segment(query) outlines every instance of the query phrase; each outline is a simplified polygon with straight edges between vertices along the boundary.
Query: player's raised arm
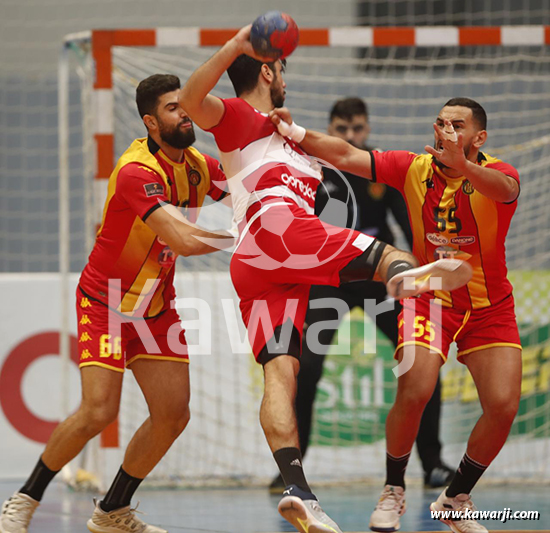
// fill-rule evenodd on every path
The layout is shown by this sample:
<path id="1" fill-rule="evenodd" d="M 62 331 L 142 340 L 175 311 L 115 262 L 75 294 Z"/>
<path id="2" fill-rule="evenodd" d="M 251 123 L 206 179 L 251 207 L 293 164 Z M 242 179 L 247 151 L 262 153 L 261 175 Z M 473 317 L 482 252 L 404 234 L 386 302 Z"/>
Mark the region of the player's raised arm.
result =
<path id="1" fill-rule="evenodd" d="M 464 150 L 464 137 L 462 133 L 457 134 L 451 121 L 447 119 L 438 119 L 438 123 L 434 123 L 434 127 L 436 143 L 436 148 L 426 145 L 425 150 L 448 168 L 453 169 L 470 181 L 473 187 L 483 195 L 497 202 L 510 203 L 517 199 L 519 195 L 519 185 L 517 172 L 512 166 L 502 162 L 498 168 L 483 167 L 468 159 Z M 480 130 L 473 146 L 481 147 L 486 140 L 487 134 L 486 130 Z"/>
<path id="2" fill-rule="evenodd" d="M 277 108 L 270 113 L 270 117 L 278 129 L 280 134 L 291 138 L 301 146 L 308 154 L 326 161 L 339 169 L 372 180 L 371 154 L 367 151 L 359 149 L 344 140 L 312 130 L 306 130 L 294 123 L 288 108 Z"/>
<path id="3" fill-rule="evenodd" d="M 148 226 L 178 255 L 186 256 L 203 255 L 227 248 L 234 244 L 234 236 L 227 231 L 221 230 L 207 231 L 188 221 L 176 207 L 170 204 L 164 204 L 149 215 L 145 221 Z"/>
<path id="4" fill-rule="evenodd" d="M 218 98 L 210 94 L 222 75 L 239 55 L 245 54 L 260 60 L 264 59 L 256 55 L 249 40 L 250 36 L 251 24 L 242 29 L 231 39 L 213 56 L 194 72 L 182 89 L 180 96 L 180 103 L 192 119 L 201 129 L 206 130 L 210 129 L 218 124 L 223 116 L 224 110 L 223 102 Z M 268 57 L 266 61 L 271 61 Z"/>

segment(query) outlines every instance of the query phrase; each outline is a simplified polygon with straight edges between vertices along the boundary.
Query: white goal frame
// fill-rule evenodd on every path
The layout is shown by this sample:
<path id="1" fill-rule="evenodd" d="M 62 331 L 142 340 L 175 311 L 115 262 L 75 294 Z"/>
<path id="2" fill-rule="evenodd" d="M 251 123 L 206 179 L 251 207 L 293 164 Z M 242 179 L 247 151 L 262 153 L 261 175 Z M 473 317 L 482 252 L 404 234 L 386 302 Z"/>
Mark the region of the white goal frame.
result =
<path id="1" fill-rule="evenodd" d="M 219 47 L 236 33 L 237 29 L 215 29 L 191 27 L 184 28 L 164 27 L 165 28 L 92 30 L 66 36 L 61 49 L 58 69 L 59 167 L 59 265 L 61 281 L 61 325 L 60 354 L 64 363 L 64 388 L 68 382 L 68 372 L 70 357 L 70 318 L 72 310 L 70 306 L 70 223 L 69 112 L 70 50 L 76 46 L 87 46 L 93 60 L 94 81 L 92 98 L 93 114 L 93 136 L 94 140 L 92 158 L 95 166 L 92 205 L 101 208 L 106 195 L 107 181 L 115 164 L 114 122 L 113 63 L 113 47 L 177 47 L 181 46 L 202 47 Z M 300 30 L 300 46 L 331 47 L 398 47 L 521 46 L 550 46 L 550 26 L 532 25 L 526 26 L 464 27 L 448 26 L 396 27 L 360 27 L 305 28 Z M 118 429 L 116 422 L 101 434 L 101 447 L 118 447 Z M 68 405 L 64 405 L 64 414 L 68 414 Z M 68 398 L 69 394 L 63 394 L 63 398 Z"/>

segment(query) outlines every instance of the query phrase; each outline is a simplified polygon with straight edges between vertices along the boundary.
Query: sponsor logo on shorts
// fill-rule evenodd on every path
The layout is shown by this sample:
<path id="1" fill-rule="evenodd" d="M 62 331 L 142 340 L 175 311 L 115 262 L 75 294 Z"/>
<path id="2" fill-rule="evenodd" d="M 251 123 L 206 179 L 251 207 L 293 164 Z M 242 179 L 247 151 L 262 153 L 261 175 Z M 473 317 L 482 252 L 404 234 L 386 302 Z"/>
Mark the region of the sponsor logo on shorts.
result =
<path id="1" fill-rule="evenodd" d="M 449 242 L 447 238 L 439 234 L 435 233 L 430 233 L 426 234 L 426 236 L 427 240 L 432 244 L 437 245 L 435 246 L 445 245 Z"/>
<path id="2" fill-rule="evenodd" d="M 193 169 L 188 172 L 188 179 L 190 184 L 194 186 L 198 186 L 200 184 L 201 180 L 201 176 L 199 172 Z"/>
<path id="3" fill-rule="evenodd" d="M 83 297 L 81 300 L 80 305 L 81 308 L 84 308 L 91 307 L 91 304 L 88 298 L 87 297 Z"/>
<path id="4" fill-rule="evenodd" d="M 164 186 L 157 182 L 152 182 L 154 183 L 144 184 L 143 186 L 147 197 L 158 196 L 160 196 L 164 194 Z"/>
<path id="5" fill-rule="evenodd" d="M 302 180 L 286 173 L 281 174 L 281 178 L 284 184 L 290 187 L 298 189 L 303 196 L 310 199 L 315 200 L 316 193 L 313 190 L 309 184 L 305 184 Z"/>
<path id="6" fill-rule="evenodd" d="M 84 349 L 81 353 L 80 355 L 80 359 L 83 360 L 89 359 L 93 357 L 89 350 L 88 349 Z"/>
<path id="7" fill-rule="evenodd" d="M 460 245 L 465 246 L 463 245 L 468 245 L 472 244 L 476 242 L 475 236 L 459 236 L 457 237 L 453 237 L 450 242 L 453 244 Z"/>

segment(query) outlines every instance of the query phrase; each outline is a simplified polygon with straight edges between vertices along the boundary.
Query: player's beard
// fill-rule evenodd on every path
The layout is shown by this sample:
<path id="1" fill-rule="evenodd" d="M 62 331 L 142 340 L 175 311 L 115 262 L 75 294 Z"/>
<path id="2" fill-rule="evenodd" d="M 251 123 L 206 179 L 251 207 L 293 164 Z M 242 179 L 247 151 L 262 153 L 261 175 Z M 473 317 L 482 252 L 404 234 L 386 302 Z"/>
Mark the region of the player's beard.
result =
<path id="1" fill-rule="evenodd" d="M 451 167 L 449 167 L 441 162 L 441 161 L 434 157 L 434 161 L 437 166 L 441 169 L 444 170 L 444 169 L 448 169 Z M 471 147 L 471 143 L 470 145 L 464 147 L 464 152 L 466 159 L 468 158 Z M 437 143 L 434 142 L 434 149 L 439 150 L 437 146 Z"/>
<path id="2" fill-rule="evenodd" d="M 284 106 L 285 96 L 285 92 L 281 84 L 278 82 L 271 85 L 270 90 L 270 95 L 273 107 L 276 108 L 280 108 Z"/>
<path id="3" fill-rule="evenodd" d="M 189 128 L 182 131 L 181 126 L 185 123 L 191 121 L 183 121 L 173 128 L 166 127 L 165 123 L 159 122 L 159 135 L 164 142 L 176 149 L 184 149 L 190 147 L 195 142 L 196 138 L 193 125 Z"/>

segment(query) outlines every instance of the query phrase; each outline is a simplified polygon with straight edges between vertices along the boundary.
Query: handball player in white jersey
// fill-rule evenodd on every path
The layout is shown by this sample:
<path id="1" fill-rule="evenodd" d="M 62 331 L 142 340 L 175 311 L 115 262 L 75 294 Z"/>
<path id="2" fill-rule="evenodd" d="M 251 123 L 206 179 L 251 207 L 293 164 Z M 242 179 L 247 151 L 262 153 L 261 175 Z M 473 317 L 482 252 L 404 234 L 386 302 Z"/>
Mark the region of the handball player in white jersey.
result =
<path id="1" fill-rule="evenodd" d="M 391 296 L 399 299 L 429 291 L 431 278 L 440 278 L 441 287 L 451 290 L 467 283 L 471 276 L 471 268 L 461 261 L 444 259 L 420 268 L 412 255 L 354 230 L 328 225 L 314 215 L 315 192 L 322 181 L 321 165 L 306 154 L 289 138 L 280 135 L 268 116 L 270 110 L 283 105 L 286 85 L 283 78 L 286 62 L 257 57 L 249 41 L 250 26 L 246 26 L 211 58 L 194 72 L 181 92 L 181 104 L 195 124 L 214 135 L 232 198 L 239 235 L 239 240 L 231 261 L 231 276 L 240 301 L 240 307 L 256 361 L 263 365 L 265 381 L 264 395 L 260 413 L 261 424 L 286 486 L 279 508 L 282 515 L 302 533 L 341 532 L 336 523 L 323 512 L 304 475 L 294 405 L 300 360 L 303 327 L 311 285 L 333 285 L 358 280 L 377 280 L 385 283 Z M 236 98 L 220 99 L 210 93 L 226 70 L 236 91 Z M 292 138 L 299 143 L 299 132 L 293 132 Z"/>

